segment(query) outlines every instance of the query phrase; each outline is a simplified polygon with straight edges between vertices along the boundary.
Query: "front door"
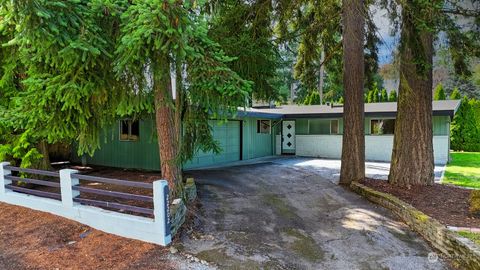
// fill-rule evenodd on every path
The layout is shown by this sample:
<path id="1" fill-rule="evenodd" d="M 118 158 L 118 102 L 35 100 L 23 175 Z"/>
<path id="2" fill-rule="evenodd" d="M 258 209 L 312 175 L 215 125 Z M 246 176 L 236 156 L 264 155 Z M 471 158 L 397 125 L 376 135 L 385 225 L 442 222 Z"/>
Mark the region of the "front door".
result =
<path id="1" fill-rule="evenodd" d="M 282 122 L 282 153 L 289 154 L 294 154 L 295 152 L 295 121 L 288 120 Z"/>

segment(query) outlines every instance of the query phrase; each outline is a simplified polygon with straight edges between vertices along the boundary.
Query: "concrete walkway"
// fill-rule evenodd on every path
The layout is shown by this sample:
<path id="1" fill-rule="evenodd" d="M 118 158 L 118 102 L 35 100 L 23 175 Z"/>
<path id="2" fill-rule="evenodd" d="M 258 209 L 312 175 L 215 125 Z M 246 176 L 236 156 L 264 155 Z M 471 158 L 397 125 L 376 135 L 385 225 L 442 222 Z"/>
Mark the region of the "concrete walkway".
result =
<path id="1" fill-rule="evenodd" d="M 446 264 L 434 256 L 428 256 L 432 251 L 425 242 L 405 225 L 397 220 L 386 210 L 370 203 L 353 193 L 333 183 L 336 177 L 331 175 L 335 170 L 312 165 L 311 161 L 297 158 L 278 158 L 262 163 L 193 171 L 188 173 L 195 177 L 198 185 L 201 208 L 198 218 L 200 232 L 184 239 L 182 243 L 184 250 L 200 258 L 216 264 L 221 269 L 400 269 L 447 269 Z"/>

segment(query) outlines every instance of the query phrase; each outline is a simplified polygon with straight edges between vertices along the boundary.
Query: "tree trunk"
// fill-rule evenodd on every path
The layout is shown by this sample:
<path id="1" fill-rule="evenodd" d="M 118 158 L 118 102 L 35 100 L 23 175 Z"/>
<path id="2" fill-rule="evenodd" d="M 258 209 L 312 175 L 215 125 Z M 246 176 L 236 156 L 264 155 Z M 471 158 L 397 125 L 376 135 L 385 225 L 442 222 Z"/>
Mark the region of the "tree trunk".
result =
<path id="1" fill-rule="evenodd" d="M 45 170 L 53 170 L 53 168 L 51 165 L 49 153 L 49 149 L 48 145 L 46 141 L 42 141 L 38 143 L 38 147 L 37 147 L 39 151 L 42 155 L 43 156 L 41 160 L 34 166 L 36 169 Z"/>
<path id="2" fill-rule="evenodd" d="M 343 47 L 344 53 L 343 60 L 344 104 L 344 123 L 342 155 L 340 178 L 340 184 L 348 185 L 353 181 L 359 181 L 364 179 L 365 175 L 365 146 L 364 123 L 364 98 L 363 94 L 364 76 L 364 26 L 365 22 L 364 11 L 364 2 L 359 0 L 343 0 L 343 12 L 342 16 L 343 24 Z"/>
<path id="3" fill-rule="evenodd" d="M 413 20 L 413 14 L 403 11 L 402 18 L 402 25 L 400 57 L 400 82 L 394 141 L 389 179 L 391 184 L 408 188 L 413 185 L 430 185 L 434 183 L 433 129 L 432 116 L 432 80 L 433 34 L 428 32 L 416 29 Z M 419 39 L 421 48 L 411 45 L 415 39 Z M 419 63 L 419 52 L 423 52 L 424 63 Z M 424 70 L 418 69 L 422 66 Z"/>
<path id="4" fill-rule="evenodd" d="M 320 62 L 319 74 L 319 78 L 318 87 L 320 102 L 320 104 L 323 104 L 323 96 L 324 80 L 324 76 L 325 70 L 324 72 L 325 66 L 324 62 L 325 58 L 325 53 L 322 47 Z"/>
<path id="5" fill-rule="evenodd" d="M 174 119 L 174 107 L 172 97 L 172 89 L 170 73 L 167 57 L 164 57 L 165 61 L 159 61 L 161 66 L 157 67 L 154 80 L 156 122 L 161 168 L 162 178 L 168 181 L 168 182 L 172 197 L 178 195 L 182 190 L 182 185 L 181 172 L 178 157 L 178 150 L 179 146 L 176 134 L 176 127 Z"/>

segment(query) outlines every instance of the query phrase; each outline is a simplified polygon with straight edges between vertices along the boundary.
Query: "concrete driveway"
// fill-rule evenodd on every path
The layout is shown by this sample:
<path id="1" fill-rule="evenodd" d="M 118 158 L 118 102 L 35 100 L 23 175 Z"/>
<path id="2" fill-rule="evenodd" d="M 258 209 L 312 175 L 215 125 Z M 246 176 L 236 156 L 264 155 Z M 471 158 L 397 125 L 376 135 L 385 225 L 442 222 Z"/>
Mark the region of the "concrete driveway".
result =
<path id="1" fill-rule="evenodd" d="M 268 162 L 194 171 L 189 172 L 197 181 L 201 205 L 198 228 L 199 232 L 182 240 L 185 251 L 219 266 L 220 269 L 393 269 L 443 269 L 448 267 L 440 260 L 429 260 L 428 255 L 432 251 L 422 239 L 384 209 L 376 206 L 335 184 L 320 171 L 293 163 L 294 159 L 273 159 Z"/>

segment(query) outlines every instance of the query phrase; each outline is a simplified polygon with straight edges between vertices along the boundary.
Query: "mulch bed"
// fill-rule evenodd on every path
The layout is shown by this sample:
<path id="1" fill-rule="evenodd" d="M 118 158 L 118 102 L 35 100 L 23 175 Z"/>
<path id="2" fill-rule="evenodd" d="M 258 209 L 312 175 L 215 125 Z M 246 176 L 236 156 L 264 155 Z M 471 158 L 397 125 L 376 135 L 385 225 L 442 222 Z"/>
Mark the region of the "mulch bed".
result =
<path id="1" fill-rule="evenodd" d="M 147 269 L 177 269 L 179 265 L 167 259 L 168 249 L 155 245 L 111 235 L 88 227 L 79 223 L 49 214 L 11 205 L 0 203 L 0 269 L 7 269 Z"/>
<path id="2" fill-rule="evenodd" d="M 372 179 L 365 179 L 362 184 L 379 191 L 393 195 L 415 207 L 429 216 L 435 218 L 443 224 L 448 226 L 467 227 L 480 227 L 480 218 L 470 216 L 469 211 L 469 196 L 472 191 L 448 185 L 436 184 L 432 186 L 416 186 L 409 189 L 400 188 L 390 185 L 387 181 Z"/>

